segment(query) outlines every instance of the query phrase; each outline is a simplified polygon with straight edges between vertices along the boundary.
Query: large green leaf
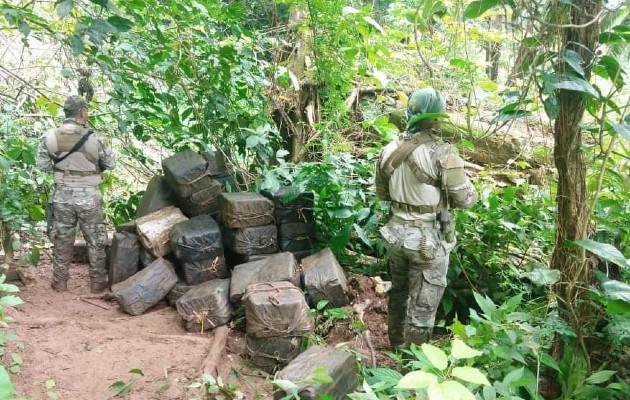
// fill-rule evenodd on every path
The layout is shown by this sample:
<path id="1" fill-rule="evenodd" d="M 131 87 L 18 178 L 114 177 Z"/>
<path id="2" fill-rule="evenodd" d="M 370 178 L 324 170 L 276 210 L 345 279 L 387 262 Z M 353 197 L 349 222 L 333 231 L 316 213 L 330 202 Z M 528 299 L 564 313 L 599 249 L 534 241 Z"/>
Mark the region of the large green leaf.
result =
<path id="1" fill-rule="evenodd" d="M 590 376 L 586 378 L 586 382 L 590 384 L 595 384 L 593 385 L 604 383 L 611 379 L 612 377 L 616 372 L 617 371 L 609 370 L 601 370 L 594 373 Z"/>
<path id="2" fill-rule="evenodd" d="M 609 55 L 605 55 L 599 59 L 597 63 L 593 68 L 593 72 L 603 78 L 610 80 L 615 86 L 619 90 L 623 89 L 624 83 L 624 76 L 625 72 L 619 63 L 617 59 Z"/>
<path id="3" fill-rule="evenodd" d="M 397 385 L 403 376 L 398 371 L 387 368 L 372 368 L 367 370 L 367 376 L 366 381 L 371 385 L 380 384 L 381 389 L 390 388 Z"/>
<path id="4" fill-rule="evenodd" d="M 625 269 L 627 269 L 630 265 L 628 261 L 618 249 L 612 245 L 605 243 L 601 243 L 594 241 L 590 239 L 584 239 L 572 242 L 583 248 L 596 255 L 604 260 L 611 262 Z"/>
<path id="5" fill-rule="evenodd" d="M 11 382 L 8 374 L 4 367 L 0 364 L 0 400 L 10 400 L 14 399 L 15 390 Z"/>
<path id="6" fill-rule="evenodd" d="M 0 170 L 5 169 L 3 170 L 8 170 L 11 166 L 11 161 L 1 155 L 0 156 Z"/>
<path id="7" fill-rule="evenodd" d="M 612 124 L 612 125 L 614 129 L 618 134 L 622 136 L 629 142 L 630 142 L 630 126 L 625 124 Z"/>
<path id="8" fill-rule="evenodd" d="M 468 5 L 464 11 L 464 17 L 468 19 L 472 19 L 476 18 L 480 16 L 492 8 L 496 7 L 500 2 L 499 0 L 475 0 Z"/>
<path id="9" fill-rule="evenodd" d="M 367 233 L 361 226 L 355 223 L 354 225 L 353 223 L 353 227 L 357 235 L 365 245 L 371 247 L 371 243 Z"/>
<path id="10" fill-rule="evenodd" d="M 630 285 L 626 283 L 615 280 L 610 280 L 602 283 L 602 288 L 606 294 L 610 299 L 624 301 L 630 304 Z"/>
<path id="11" fill-rule="evenodd" d="M 452 375 L 457 378 L 466 382 L 490 386 L 490 384 L 487 378 L 479 369 L 472 367 L 455 367 L 452 371 Z"/>
<path id="12" fill-rule="evenodd" d="M 76 35 L 72 35 L 68 40 L 71 48 L 75 56 L 80 54 L 83 52 L 84 46 L 83 40 L 80 36 Z"/>
<path id="13" fill-rule="evenodd" d="M 61 1 L 57 1 L 57 14 L 62 18 L 63 18 L 70 14 L 71 11 L 74 6 L 74 1 L 72 0 L 59 0 Z"/>
<path id="14" fill-rule="evenodd" d="M 584 60 L 580 54 L 572 50 L 566 50 L 561 53 L 562 59 L 577 73 L 582 76 L 584 76 L 584 71 L 582 67 Z"/>
<path id="15" fill-rule="evenodd" d="M 427 393 L 430 400 L 474 400 L 476 399 L 473 393 L 459 382 L 450 380 L 449 381 L 445 381 L 439 384 L 433 384 L 428 387 Z"/>
<path id="16" fill-rule="evenodd" d="M 630 316 L 630 303 L 622 300 L 609 300 L 606 305 L 606 310 L 608 314 L 613 315 L 622 315 L 626 316 L 626 315 Z"/>
<path id="17" fill-rule="evenodd" d="M 482 353 L 470 347 L 459 338 L 454 338 L 452 345 L 451 354 L 454 358 L 459 359 L 464 359 L 473 358 L 481 355 Z"/>
<path id="18" fill-rule="evenodd" d="M 625 40 L 623 36 L 615 32 L 602 32 L 599 36 L 598 41 L 603 44 L 606 43 L 621 43 Z"/>
<path id="19" fill-rule="evenodd" d="M 429 361 L 433 366 L 441 371 L 443 371 L 447 368 L 448 364 L 448 358 L 445 352 L 433 345 L 424 342 L 421 346 L 422 351 L 426 356 Z"/>
<path id="20" fill-rule="evenodd" d="M 101 18 L 97 18 L 93 20 L 90 26 L 91 29 L 96 32 L 103 35 L 111 33 L 116 33 L 117 31 L 118 30 L 107 21 Z"/>
<path id="21" fill-rule="evenodd" d="M 490 298 L 486 296 L 481 296 L 479 293 L 475 292 L 473 294 L 476 301 L 482 311 L 488 319 L 492 319 L 496 313 L 497 309 L 496 305 Z"/>
<path id="22" fill-rule="evenodd" d="M 482 389 L 483 396 L 483 400 L 496 400 L 497 396 L 496 390 L 494 387 L 490 386 L 483 386 L 483 391 Z"/>
<path id="23" fill-rule="evenodd" d="M 112 16 L 107 19 L 108 23 L 112 26 L 119 32 L 126 32 L 132 29 L 133 25 L 133 22 L 129 19 L 118 16 Z"/>
<path id="24" fill-rule="evenodd" d="M 558 282 L 561 278 L 559 270 L 555 269 L 551 269 L 545 266 L 541 266 L 543 267 L 536 268 L 530 271 L 523 273 L 523 276 L 527 277 L 532 283 L 539 286 L 543 286 L 552 285 Z"/>
<path id="25" fill-rule="evenodd" d="M 556 97 L 552 95 L 551 95 L 545 99 L 543 105 L 544 103 L 544 109 L 547 115 L 550 119 L 555 119 L 558 117 L 559 113 L 559 105 Z"/>
<path id="26" fill-rule="evenodd" d="M 560 372 L 560 368 L 557 362 L 552 356 L 547 353 L 541 353 L 540 358 L 540 362 L 544 365 L 553 369 L 556 371 Z"/>
<path id="27" fill-rule="evenodd" d="M 23 301 L 18 297 L 14 295 L 7 295 L 0 297 L 0 306 L 5 307 L 13 307 L 18 305 L 23 304 Z"/>
<path id="28" fill-rule="evenodd" d="M 586 81 L 582 79 L 576 78 L 571 78 L 573 79 L 564 80 L 556 83 L 552 85 L 552 88 L 555 89 L 573 91 L 584 93 L 590 95 L 594 97 L 598 97 L 597 91 Z"/>
<path id="29" fill-rule="evenodd" d="M 410 372 L 401 378 L 396 387 L 400 389 L 405 389 L 409 390 L 420 389 L 425 388 L 432 384 L 437 384 L 438 379 L 435 375 L 419 370 Z"/>

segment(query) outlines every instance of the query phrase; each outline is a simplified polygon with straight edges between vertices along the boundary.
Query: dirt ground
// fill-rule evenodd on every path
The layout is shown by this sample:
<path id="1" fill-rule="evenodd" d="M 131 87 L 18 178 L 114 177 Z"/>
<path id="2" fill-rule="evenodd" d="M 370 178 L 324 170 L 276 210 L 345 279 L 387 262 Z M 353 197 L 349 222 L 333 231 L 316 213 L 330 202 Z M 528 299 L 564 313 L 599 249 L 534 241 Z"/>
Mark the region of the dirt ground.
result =
<path id="1" fill-rule="evenodd" d="M 200 390 L 188 386 L 200 380 L 203 360 L 212 344 L 211 334 L 195 334 L 186 332 L 176 311 L 165 303 L 160 303 L 141 316 L 132 317 L 122 312 L 115 303 L 97 299 L 82 300 L 89 295 L 87 264 L 72 264 L 68 293 L 58 293 L 51 290 L 49 284 L 52 273 L 50 262 L 42 261 L 36 271 L 37 282 L 35 286 L 23 289 L 19 295 L 25 303 L 8 312 L 16 320 L 7 330 L 19 335 L 19 341 L 9 346 L 6 358 L 12 352 L 18 352 L 23 360 L 20 374 L 11 376 L 20 398 L 43 400 L 55 397 L 66 400 L 90 400 L 113 399 L 115 392 L 108 387 L 119 380 L 131 385 L 131 390 L 123 398 L 135 400 L 203 399 Z M 369 331 L 369 346 L 364 335 L 352 331 L 349 321 L 338 321 L 326 338 L 328 344 L 345 343 L 363 355 L 363 362 L 370 366 L 373 356 L 378 365 L 390 364 L 384 353 L 389 345 L 386 334 L 386 303 L 384 295 L 375 293 L 374 283 L 368 277 L 354 276 L 349 279 L 353 304 L 369 304 L 363 316 Z M 243 333 L 232 329 L 220 368 L 221 376 L 238 387 L 247 399 L 272 399 L 272 378 L 253 367 L 245 358 L 245 339 Z M 133 369 L 140 369 L 144 375 L 129 373 Z M 53 381 L 55 385 L 51 390 L 45 383 Z"/>

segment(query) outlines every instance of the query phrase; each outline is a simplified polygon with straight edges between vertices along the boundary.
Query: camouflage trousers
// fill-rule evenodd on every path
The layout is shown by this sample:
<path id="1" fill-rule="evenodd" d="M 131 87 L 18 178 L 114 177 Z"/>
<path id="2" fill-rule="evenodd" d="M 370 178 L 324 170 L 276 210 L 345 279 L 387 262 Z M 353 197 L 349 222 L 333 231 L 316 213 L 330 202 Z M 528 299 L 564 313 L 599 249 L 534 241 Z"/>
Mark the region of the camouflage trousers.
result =
<path id="1" fill-rule="evenodd" d="M 69 277 L 69 267 L 73 259 L 76 228 L 78 224 L 86 241 L 90 266 L 89 273 L 91 284 L 107 283 L 106 253 L 107 237 L 101 198 L 98 188 L 92 187 L 83 188 L 57 187 L 53 197 L 53 204 L 54 220 L 51 240 L 54 246 L 53 251 L 53 282 L 66 282 Z"/>
<path id="2" fill-rule="evenodd" d="M 441 301 L 447 282 L 446 278 L 450 252 L 455 244 L 443 241 L 438 229 L 429 224 L 419 227 L 391 220 L 381 231 L 389 260 L 389 267 L 392 283 L 388 301 L 388 330 L 391 347 L 408 346 L 412 343 L 420 344 L 430 339 L 438 307 Z"/>

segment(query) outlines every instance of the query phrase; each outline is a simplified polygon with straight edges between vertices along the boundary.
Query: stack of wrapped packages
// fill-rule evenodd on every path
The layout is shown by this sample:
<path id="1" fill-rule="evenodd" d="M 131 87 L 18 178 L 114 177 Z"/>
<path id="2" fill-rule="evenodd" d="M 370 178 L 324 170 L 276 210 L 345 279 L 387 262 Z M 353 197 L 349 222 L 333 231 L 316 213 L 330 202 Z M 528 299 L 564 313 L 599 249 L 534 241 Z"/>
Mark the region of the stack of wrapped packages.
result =
<path id="1" fill-rule="evenodd" d="M 255 365 L 270 373 L 285 367 L 284 373 L 289 378 L 297 376 L 295 372 L 315 352 L 329 361 L 330 368 L 347 370 L 345 355 L 329 355 L 331 349 L 309 350 L 301 360 L 302 338 L 313 332 L 314 326 L 310 311 L 320 300 L 328 300 L 335 308 L 349 304 L 345 273 L 328 247 L 315 253 L 313 208 L 314 194 L 284 187 L 276 193 L 226 192 L 237 188 L 221 157 L 185 151 L 164 159 L 162 166 L 165 174 L 151 179 L 138 207 L 135 220 L 118 226 L 110 249 L 109 274 L 111 289 L 122 310 L 132 315 L 142 314 L 166 298 L 181 316 L 184 328 L 192 332 L 203 332 L 229 323 L 237 306 L 245 309 L 247 354 Z M 331 389 L 324 386 L 313 389 L 317 393 Z"/>
<path id="2" fill-rule="evenodd" d="M 280 251 L 288 251 L 293 253 L 298 261 L 307 256 L 313 253 L 315 241 L 315 227 L 313 214 L 314 202 L 314 192 L 299 191 L 295 188 L 285 187 L 274 193 L 267 191 L 263 191 L 262 194 L 274 202 L 275 216 L 275 222 L 277 227 L 278 237 L 278 246 Z"/>
<path id="3" fill-rule="evenodd" d="M 236 192 L 221 194 L 223 232 L 225 245 L 228 252 L 230 263 L 236 265 L 241 263 L 263 259 L 268 255 L 278 252 L 277 239 L 277 229 L 274 223 L 274 206 L 273 202 L 260 194 L 248 192 Z"/>

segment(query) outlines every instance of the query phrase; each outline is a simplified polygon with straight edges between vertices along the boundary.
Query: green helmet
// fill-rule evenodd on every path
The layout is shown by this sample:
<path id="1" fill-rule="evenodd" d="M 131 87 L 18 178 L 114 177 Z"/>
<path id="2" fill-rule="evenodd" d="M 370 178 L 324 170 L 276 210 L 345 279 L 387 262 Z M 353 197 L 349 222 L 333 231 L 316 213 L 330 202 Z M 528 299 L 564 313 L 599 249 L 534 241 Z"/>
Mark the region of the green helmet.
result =
<path id="1" fill-rule="evenodd" d="M 80 96 L 76 95 L 72 95 L 67 98 L 64 104 L 63 108 L 66 116 L 74 116 L 80 111 L 84 109 L 88 108 L 88 104 L 84 98 Z"/>
<path id="2" fill-rule="evenodd" d="M 424 118 L 422 118 L 422 114 L 443 114 L 445 111 L 445 103 L 442 97 L 432 88 L 430 87 L 415 91 L 408 100 L 407 113 L 408 120 L 407 129 L 408 129 Z M 439 115 L 426 116 L 430 118 L 439 118 Z"/>

